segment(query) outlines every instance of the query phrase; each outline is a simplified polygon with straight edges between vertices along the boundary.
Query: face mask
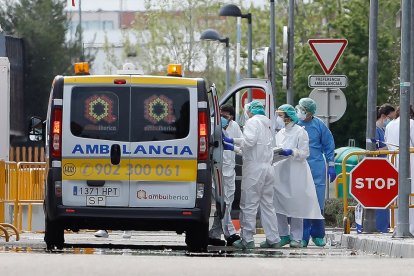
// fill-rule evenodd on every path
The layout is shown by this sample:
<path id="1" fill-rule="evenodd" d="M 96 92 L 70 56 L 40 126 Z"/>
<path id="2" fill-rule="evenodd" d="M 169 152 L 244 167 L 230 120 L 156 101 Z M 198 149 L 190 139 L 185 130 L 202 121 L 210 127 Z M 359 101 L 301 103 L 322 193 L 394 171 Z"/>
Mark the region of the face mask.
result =
<path id="1" fill-rule="evenodd" d="M 222 117 L 221 118 L 221 122 L 222 128 L 224 128 L 228 126 L 228 120 L 226 118 Z"/>
<path id="2" fill-rule="evenodd" d="M 391 120 L 391 119 L 387 117 L 388 118 L 384 119 L 383 124 L 385 128 L 386 126 Z"/>
<path id="3" fill-rule="evenodd" d="M 277 128 L 279 129 L 284 127 L 285 125 L 284 121 L 283 120 L 280 116 L 277 116 L 276 118 Z"/>
<path id="4" fill-rule="evenodd" d="M 287 124 L 286 124 L 285 128 L 287 128 L 288 129 L 293 127 L 295 123 L 293 121 L 291 122 Z"/>
<path id="5" fill-rule="evenodd" d="M 304 120 L 306 119 L 306 113 L 298 112 L 296 114 L 299 119 L 303 121 Z"/>

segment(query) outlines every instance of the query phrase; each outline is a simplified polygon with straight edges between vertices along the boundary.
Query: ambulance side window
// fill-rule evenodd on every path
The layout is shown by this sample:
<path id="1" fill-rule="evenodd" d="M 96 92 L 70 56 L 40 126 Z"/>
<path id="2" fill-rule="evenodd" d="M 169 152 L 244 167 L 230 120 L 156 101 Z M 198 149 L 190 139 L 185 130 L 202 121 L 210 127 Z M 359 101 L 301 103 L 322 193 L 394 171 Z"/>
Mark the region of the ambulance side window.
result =
<path id="1" fill-rule="evenodd" d="M 71 103 L 71 131 L 73 135 L 85 138 L 100 139 L 120 141 L 129 141 L 129 97 L 130 95 L 128 87 L 76 87 L 72 90 Z"/>
<path id="2" fill-rule="evenodd" d="M 190 127 L 190 106 L 189 91 L 187 88 L 149 87 L 132 87 L 131 100 L 131 142 L 152 141 L 158 141 L 184 138 L 188 136 Z"/>

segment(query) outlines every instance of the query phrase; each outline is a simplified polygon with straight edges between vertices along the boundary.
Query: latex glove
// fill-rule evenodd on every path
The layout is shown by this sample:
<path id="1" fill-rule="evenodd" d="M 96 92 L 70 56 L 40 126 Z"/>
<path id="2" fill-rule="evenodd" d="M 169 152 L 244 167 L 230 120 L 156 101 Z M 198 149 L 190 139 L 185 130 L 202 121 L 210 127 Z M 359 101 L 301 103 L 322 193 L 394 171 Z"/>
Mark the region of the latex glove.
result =
<path id="1" fill-rule="evenodd" d="M 334 166 L 329 166 L 328 171 L 329 181 L 332 182 L 335 180 L 336 176 L 336 174 Z"/>
<path id="2" fill-rule="evenodd" d="M 224 135 L 223 136 L 223 142 L 226 143 L 233 144 L 234 143 L 234 139 L 230 137 L 228 137 Z"/>
<path id="3" fill-rule="evenodd" d="M 370 138 L 371 142 L 374 144 L 375 144 L 376 149 L 379 149 L 380 147 L 380 141 L 375 139 L 376 138 Z"/>
<path id="4" fill-rule="evenodd" d="M 233 141 L 235 145 L 242 145 L 244 139 L 242 138 L 233 138 Z"/>
<path id="5" fill-rule="evenodd" d="M 223 145 L 223 149 L 226 150 L 234 151 L 234 145 L 229 143 L 226 143 L 224 140 Z"/>
<path id="6" fill-rule="evenodd" d="M 289 149 L 282 149 L 279 153 L 279 155 L 288 156 L 293 155 L 293 150 Z"/>

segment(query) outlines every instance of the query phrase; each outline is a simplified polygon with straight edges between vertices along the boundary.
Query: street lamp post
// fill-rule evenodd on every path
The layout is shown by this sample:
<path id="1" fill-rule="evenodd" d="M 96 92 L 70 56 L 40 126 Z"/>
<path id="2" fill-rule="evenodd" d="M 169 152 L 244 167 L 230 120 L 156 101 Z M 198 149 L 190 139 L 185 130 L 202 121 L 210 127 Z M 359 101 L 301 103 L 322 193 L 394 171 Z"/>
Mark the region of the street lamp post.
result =
<path id="1" fill-rule="evenodd" d="M 204 31 L 203 31 L 200 37 L 201 40 L 214 41 L 218 41 L 222 43 L 225 43 L 226 51 L 226 89 L 227 91 L 230 86 L 230 75 L 229 56 L 229 39 L 228 37 L 222 38 L 218 32 L 216 30 L 212 29 L 208 29 Z"/>
<path id="2" fill-rule="evenodd" d="M 248 77 L 251 78 L 252 76 L 252 15 L 251 13 L 243 14 L 242 13 L 239 7 L 233 4 L 227 4 L 220 9 L 219 14 L 221 16 L 228 16 L 246 18 L 248 21 Z M 252 102 L 252 92 L 250 88 L 248 91 L 248 102 Z"/>

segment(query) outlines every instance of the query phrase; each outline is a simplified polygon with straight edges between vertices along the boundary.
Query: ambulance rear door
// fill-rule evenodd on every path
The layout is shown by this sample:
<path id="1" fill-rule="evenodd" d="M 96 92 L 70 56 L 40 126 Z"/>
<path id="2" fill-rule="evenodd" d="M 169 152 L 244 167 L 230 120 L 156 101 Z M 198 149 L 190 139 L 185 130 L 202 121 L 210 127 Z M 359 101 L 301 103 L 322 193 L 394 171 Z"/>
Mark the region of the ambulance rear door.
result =
<path id="1" fill-rule="evenodd" d="M 178 78 L 142 76 L 132 76 L 131 99 L 131 152 L 130 175 L 131 179 L 130 206 L 135 207 L 191 208 L 195 208 L 196 196 L 197 164 L 198 145 L 197 104 L 197 80 Z"/>
<path id="2" fill-rule="evenodd" d="M 130 144 L 129 139 L 131 118 L 130 113 L 130 77 L 111 76 L 83 77 L 66 77 L 64 81 L 62 126 L 62 205 L 73 206 L 108 206 L 129 207 L 130 177 Z"/>

